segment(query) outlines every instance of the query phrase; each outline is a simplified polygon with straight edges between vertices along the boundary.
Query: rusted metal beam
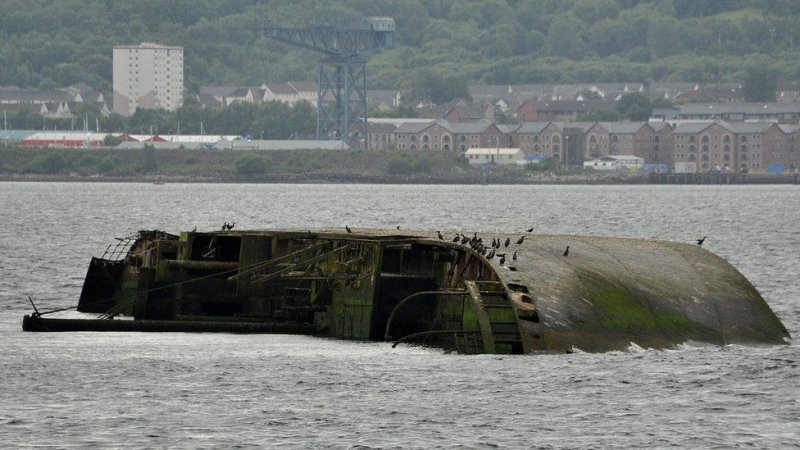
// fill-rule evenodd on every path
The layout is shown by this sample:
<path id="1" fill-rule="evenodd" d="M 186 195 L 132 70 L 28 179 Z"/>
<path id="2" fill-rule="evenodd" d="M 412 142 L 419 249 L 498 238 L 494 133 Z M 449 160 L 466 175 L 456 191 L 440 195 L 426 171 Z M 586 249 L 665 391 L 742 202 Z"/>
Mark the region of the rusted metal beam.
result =
<path id="1" fill-rule="evenodd" d="M 218 270 L 223 271 L 237 269 L 240 264 L 236 261 L 212 261 L 190 260 L 166 260 L 170 268 L 197 270 Z"/>
<path id="2" fill-rule="evenodd" d="M 307 265 L 342 251 L 351 247 L 349 245 L 345 245 L 338 248 L 295 264 L 291 266 L 257 278 L 254 282 L 255 283 L 265 282 L 289 273 L 294 271 L 300 267 Z"/>
<path id="3" fill-rule="evenodd" d="M 241 271 L 239 273 L 228 278 L 228 281 L 234 281 L 246 275 L 256 271 L 282 262 L 310 251 L 319 249 L 329 244 L 329 242 L 321 242 L 319 243 L 313 244 L 295 252 L 262 262 L 256 263 Z"/>

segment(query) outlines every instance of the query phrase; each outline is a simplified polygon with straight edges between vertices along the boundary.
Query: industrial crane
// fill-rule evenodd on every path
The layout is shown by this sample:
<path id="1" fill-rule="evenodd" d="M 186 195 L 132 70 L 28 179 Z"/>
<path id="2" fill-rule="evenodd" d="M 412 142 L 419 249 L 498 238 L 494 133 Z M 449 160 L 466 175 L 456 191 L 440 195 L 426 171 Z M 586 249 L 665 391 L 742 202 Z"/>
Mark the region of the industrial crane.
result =
<path id="1" fill-rule="evenodd" d="M 387 17 L 367 18 L 360 27 L 341 29 L 323 25 L 314 25 L 303 28 L 294 28 L 278 26 L 272 21 L 265 22 L 263 30 L 265 36 L 289 44 L 323 53 L 325 57 L 320 60 L 317 99 L 317 138 L 324 140 L 332 139 L 345 141 L 352 146 L 368 146 L 366 58 L 365 54 L 392 47 L 395 28 L 394 19 Z"/>

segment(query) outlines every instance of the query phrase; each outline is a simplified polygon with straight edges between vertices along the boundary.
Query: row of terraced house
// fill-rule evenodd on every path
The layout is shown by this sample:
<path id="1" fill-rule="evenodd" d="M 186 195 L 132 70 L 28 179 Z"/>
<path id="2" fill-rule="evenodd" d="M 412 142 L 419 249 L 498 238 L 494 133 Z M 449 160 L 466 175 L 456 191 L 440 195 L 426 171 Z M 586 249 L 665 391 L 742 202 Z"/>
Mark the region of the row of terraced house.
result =
<path id="1" fill-rule="evenodd" d="M 370 121 L 370 147 L 375 148 L 391 148 L 409 151 L 439 151 L 464 153 L 471 148 L 520 148 L 527 157 L 538 156 L 550 158 L 564 166 L 582 167 L 584 161 L 608 155 L 631 155 L 641 157 L 649 164 L 665 164 L 675 168 L 675 163 L 695 163 L 698 172 L 721 170 L 732 172 L 794 171 L 800 164 L 800 125 L 790 125 L 771 122 L 737 122 L 717 121 L 680 123 L 674 126 L 664 122 L 527 122 L 517 125 L 504 125 L 488 122 L 452 122 L 440 119 L 428 122 L 412 121 L 392 124 L 391 120 Z"/>

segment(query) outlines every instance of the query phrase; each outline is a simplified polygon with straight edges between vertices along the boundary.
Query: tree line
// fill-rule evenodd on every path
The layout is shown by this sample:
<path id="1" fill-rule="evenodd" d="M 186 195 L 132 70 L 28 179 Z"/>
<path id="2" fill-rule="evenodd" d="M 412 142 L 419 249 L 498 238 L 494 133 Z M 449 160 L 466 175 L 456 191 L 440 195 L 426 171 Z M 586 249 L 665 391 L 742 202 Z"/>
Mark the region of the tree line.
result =
<path id="1" fill-rule="evenodd" d="M 498 84 L 636 81 L 690 81 L 702 83 L 741 81 L 749 67 L 765 67 L 788 79 L 800 79 L 800 2 L 792 0 L 412 0 L 324 0 L 268 1 L 234 0 L 219 2 L 212 0 L 131 0 L 120 3 L 101 0 L 6 0 L 0 22 L 0 85 L 47 89 L 83 82 L 107 93 L 111 92 L 113 46 L 148 41 L 185 47 L 185 84 L 191 94 L 204 85 L 258 85 L 264 82 L 316 79 L 316 64 L 322 55 L 266 39 L 260 29 L 267 18 L 285 26 L 305 26 L 316 22 L 349 27 L 365 16 L 394 16 L 397 26 L 394 48 L 370 57 L 368 68 L 369 86 L 378 89 L 403 89 L 418 97 L 435 97 L 442 91 L 428 88 L 441 79 L 445 88 L 476 82 Z"/>
<path id="2" fill-rule="evenodd" d="M 9 129 L 62 130 L 82 130 L 86 124 L 89 131 L 114 132 L 124 132 L 130 134 L 182 134 L 233 135 L 248 136 L 254 139 L 298 139 L 307 138 L 316 139 L 316 109 L 307 102 L 301 102 L 294 105 L 275 101 L 258 104 L 236 102 L 224 109 L 202 108 L 194 96 L 187 96 L 182 107 L 175 111 L 138 109 L 131 117 L 125 117 L 115 113 L 105 117 L 96 106 L 89 104 L 79 104 L 73 112 L 76 118 L 45 118 L 31 106 L 25 105 L 5 117 L 6 125 Z"/>

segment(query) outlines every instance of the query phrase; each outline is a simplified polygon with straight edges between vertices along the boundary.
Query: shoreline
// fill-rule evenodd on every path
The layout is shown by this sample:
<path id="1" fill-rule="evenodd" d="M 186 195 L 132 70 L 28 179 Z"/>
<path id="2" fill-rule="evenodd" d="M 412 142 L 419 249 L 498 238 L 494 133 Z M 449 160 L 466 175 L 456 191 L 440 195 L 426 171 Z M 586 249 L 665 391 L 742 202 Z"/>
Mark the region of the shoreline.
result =
<path id="1" fill-rule="evenodd" d="M 100 175 L 60 174 L 55 175 L 33 174 L 0 173 L 0 182 L 66 182 L 89 183 L 202 184 L 409 184 L 432 185 L 628 185 L 766 185 L 774 184 L 793 185 L 800 184 L 797 175 L 789 174 L 756 174 L 734 180 L 697 174 L 691 177 L 671 177 L 671 182 L 667 177 L 655 178 L 645 175 L 595 174 L 559 174 L 546 172 L 533 175 L 529 174 L 513 177 L 485 176 L 470 174 L 436 176 L 432 175 L 378 175 L 341 173 L 319 174 L 296 174 L 280 173 L 255 176 L 183 175 L 159 174 L 157 183 L 155 174 L 115 176 Z"/>

